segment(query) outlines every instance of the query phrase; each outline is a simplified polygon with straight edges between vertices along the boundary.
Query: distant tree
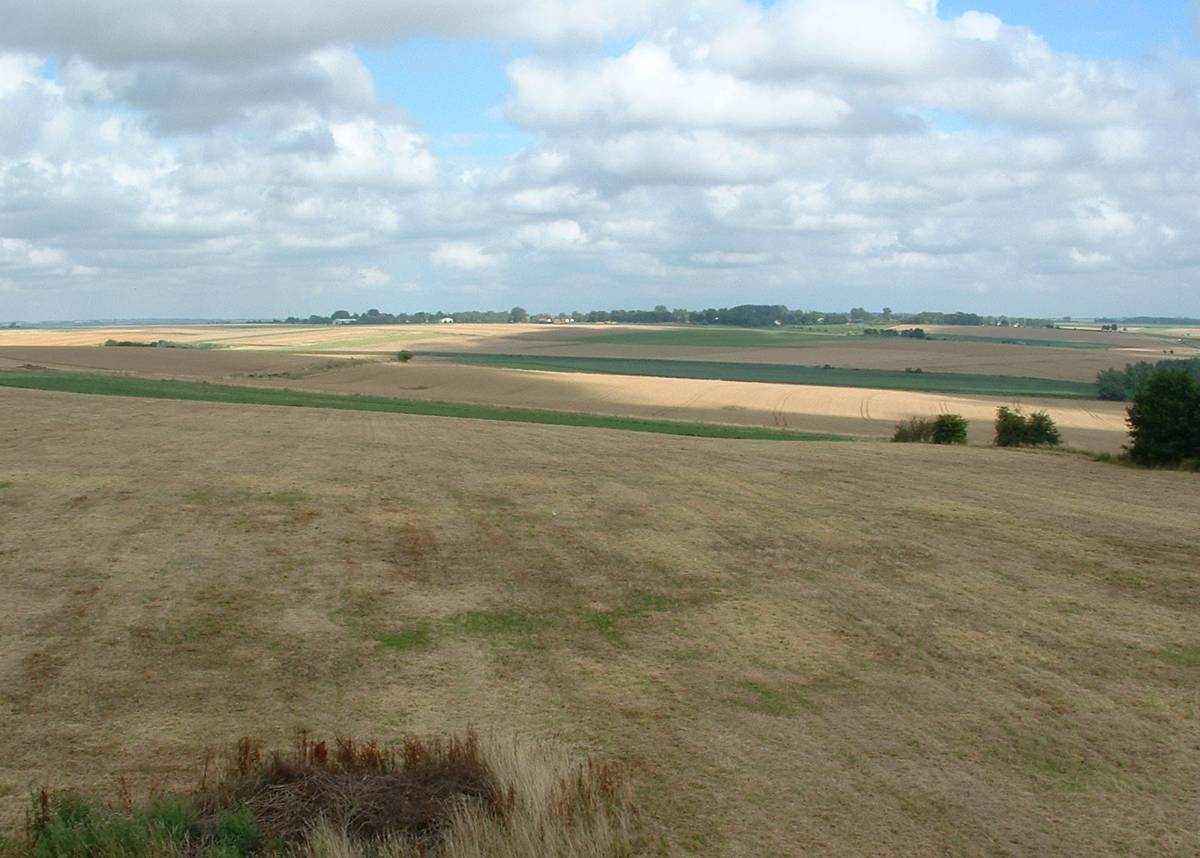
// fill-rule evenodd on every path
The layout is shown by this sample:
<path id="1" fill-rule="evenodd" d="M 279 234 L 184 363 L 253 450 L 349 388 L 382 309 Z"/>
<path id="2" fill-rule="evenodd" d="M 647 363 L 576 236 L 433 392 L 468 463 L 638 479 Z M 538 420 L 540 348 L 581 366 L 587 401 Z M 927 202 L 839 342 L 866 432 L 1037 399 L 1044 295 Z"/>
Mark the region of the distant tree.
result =
<path id="1" fill-rule="evenodd" d="M 509 322 L 520 323 L 527 322 L 529 317 L 528 311 L 519 306 L 514 306 L 509 312 Z"/>
<path id="2" fill-rule="evenodd" d="M 891 321 L 893 313 L 892 308 L 888 307 L 884 307 L 882 310 L 882 316 L 884 321 Z"/>
<path id="3" fill-rule="evenodd" d="M 341 319 L 348 319 L 352 317 L 351 313 L 346 310 L 335 310 L 329 318 L 336 320 Z"/>
<path id="4" fill-rule="evenodd" d="M 1128 447 L 1130 458 L 1139 464 L 1152 465 L 1174 465 L 1186 460 L 1200 459 L 1200 384 L 1187 370 L 1165 367 L 1153 374 L 1137 393 L 1128 411 L 1128 423 L 1132 442 Z"/>
<path id="5" fill-rule="evenodd" d="M 869 318 L 869 314 L 863 307 L 854 307 L 849 312 L 849 318 L 853 321 L 864 321 Z"/>

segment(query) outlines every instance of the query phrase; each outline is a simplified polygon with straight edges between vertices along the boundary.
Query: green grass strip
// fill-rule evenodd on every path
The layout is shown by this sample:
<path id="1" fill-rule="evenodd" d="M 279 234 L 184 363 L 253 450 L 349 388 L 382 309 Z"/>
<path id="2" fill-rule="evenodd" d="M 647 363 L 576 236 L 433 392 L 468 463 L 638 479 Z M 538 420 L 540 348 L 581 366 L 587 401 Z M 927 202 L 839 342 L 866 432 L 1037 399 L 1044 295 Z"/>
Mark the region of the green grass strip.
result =
<path id="1" fill-rule="evenodd" d="M 1114 348 L 1113 344 L 1088 341 L 1082 341 L 1017 337 L 1006 336 L 1002 337 L 948 333 L 929 334 L 928 340 L 932 340 L 956 342 L 966 342 L 1041 347 L 1098 350 Z"/>
<path id="2" fill-rule="evenodd" d="M 344 395 L 281 389 L 217 384 L 195 381 L 150 379 L 134 376 L 30 370 L 0 371 L 0 387 L 98 395 L 364 411 L 612 429 L 674 435 L 727 439 L 795 441 L 840 441 L 863 440 L 843 435 L 797 432 L 779 429 L 663 420 L 654 420 L 569 412 L 355 395 Z"/>
<path id="3" fill-rule="evenodd" d="M 773 364 L 625 358 L 536 355 L 498 355 L 470 353 L 422 352 L 428 355 L 449 358 L 458 363 L 517 369 L 771 383 L 897 390 L 972 395 L 1098 399 L 1098 387 L 1092 383 L 1040 378 L 929 372 L 914 372 Z"/>

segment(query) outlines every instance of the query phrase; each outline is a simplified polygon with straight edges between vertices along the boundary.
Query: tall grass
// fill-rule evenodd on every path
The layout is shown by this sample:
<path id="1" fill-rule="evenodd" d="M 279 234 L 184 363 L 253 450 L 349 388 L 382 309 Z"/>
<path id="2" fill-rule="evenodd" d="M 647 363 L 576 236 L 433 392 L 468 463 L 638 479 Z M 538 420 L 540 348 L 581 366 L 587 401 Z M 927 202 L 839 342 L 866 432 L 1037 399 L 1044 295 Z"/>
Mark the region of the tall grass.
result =
<path id="1" fill-rule="evenodd" d="M 291 752 L 264 754 L 258 744 L 244 738 L 232 753 L 223 773 L 210 781 L 207 767 L 194 793 L 161 795 L 138 807 L 126 795 L 113 805 L 71 792 L 53 795 L 43 790 L 34 797 L 26 838 L 0 844 L 4 858 L 177 858 L 262 855 L 313 858 L 618 858 L 634 851 L 636 820 L 629 783 L 612 764 L 573 758 L 563 747 L 510 738 L 484 738 L 470 732 L 462 736 L 410 738 L 394 747 L 342 739 L 331 745 L 302 738 Z"/>

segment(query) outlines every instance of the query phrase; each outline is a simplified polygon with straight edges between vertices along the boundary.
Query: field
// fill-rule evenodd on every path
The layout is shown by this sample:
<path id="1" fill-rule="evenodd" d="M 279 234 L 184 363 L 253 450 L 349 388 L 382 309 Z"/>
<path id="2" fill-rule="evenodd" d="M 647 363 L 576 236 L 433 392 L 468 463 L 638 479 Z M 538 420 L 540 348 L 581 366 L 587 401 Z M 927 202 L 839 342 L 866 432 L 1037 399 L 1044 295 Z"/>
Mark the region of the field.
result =
<path id="1" fill-rule="evenodd" d="M 475 355 L 468 353 L 433 353 L 454 362 L 475 365 L 549 371 L 790 384 L 1011 396 L 1045 396 L 1088 399 L 1096 399 L 1098 390 L 1096 384 L 1006 375 L 985 375 L 843 368 L 828 366 L 805 366 L 740 362 L 695 361 L 538 355 Z"/>
<path id="2" fill-rule="evenodd" d="M 918 368 L 930 372 L 1054 379 L 1094 384 L 1097 372 L 1130 362 L 1175 357 L 1200 356 L 1200 343 L 1158 332 L 1104 333 L 1093 331 L 947 327 L 927 327 L 938 339 L 920 341 L 904 337 L 866 337 L 855 327 L 804 329 L 752 329 L 665 326 L 457 324 L 416 326 L 229 326 L 0 330 L 0 348 L 28 346 L 96 346 L 109 339 L 147 342 L 162 339 L 188 344 L 215 346 L 225 350 L 256 350 L 335 355 L 378 355 L 401 350 L 482 354 L 729 362 L 894 371 Z M 1005 343 L 1003 339 L 1017 337 L 1026 341 L 1067 345 L 1026 345 Z"/>
<path id="3" fill-rule="evenodd" d="M 1194 537 L 1200 506 L 1195 474 L 1117 466 L 1078 453 L 990 448 L 996 408 L 1046 409 L 1072 448 L 1116 454 L 1126 440 L 1125 404 L 1094 400 L 1094 368 L 1192 351 L 1158 334 L 1023 330 L 1028 342 L 1000 343 L 989 329 L 953 329 L 931 342 L 818 331 L 449 324 L 409 328 L 222 326 L 0 332 L 0 727 L 9 743 L 0 763 L 0 824 L 21 825 L 31 789 L 46 785 L 141 797 L 195 784 L 207 752 L 249 734 L 283 747 L 299 732 L 382 739 L 471 727 L 613 762 L 629 775 L 639 813 L 636 855 L 1194 855 L 1200 839 L 1200 575 Z M 968 418 L 970 447 L 883 443 L 900 419 L 947 413 Z M 96 347 L 107 339 L 175 343 L 171 348 Z"/>
<path id="4" fill-rule="evenodd" d="M 0 369 L 32 365 L 68 371 L 109 371 L 326 393 L 569 412 L 617 417 L 780 429 L 810 433 L 889 437 L 896 423 L 911 416 L 954 412 L 969 418 L 972 443 L 988 443 L 997 407 L 1004 405 L 1047 410 L 1061 427 L 1069 445 L 1101 452 L 1118 453 L 1127 439 L 1124 407 L 1121 403 L 1007 396 L 1003 397 L 822 386 L 628 376 L 591 373 L 536 372 L 485 366 L 462 366 L 419 356 L 407 364 L 256 351 L 196 351 L 183 349 L 0 347 Z"/>
<path id="5" fill-rule="evenodd" d="M 356 411 L 125 398 L 0 388 L 0 724 L 7 742 L 0 768 L 0 812 L 17 823 L 30 784 L 74 785 L 114 792 L 122 777 L 133 793 L 194 783 L 205 751 L 248 732 L 285 745 L 297 730 L 380 737 L 468 726 L 552 738 L 627 766 L 642 810 L 644 854 L 1194 855 L 1200 836 L 1196 786 L 1200 781 L 1200 580 L 1194 539 L 1200 504 L 1193 474 L 1113 467 L 1068 454 L 912 445 L 737 441 Z"/>

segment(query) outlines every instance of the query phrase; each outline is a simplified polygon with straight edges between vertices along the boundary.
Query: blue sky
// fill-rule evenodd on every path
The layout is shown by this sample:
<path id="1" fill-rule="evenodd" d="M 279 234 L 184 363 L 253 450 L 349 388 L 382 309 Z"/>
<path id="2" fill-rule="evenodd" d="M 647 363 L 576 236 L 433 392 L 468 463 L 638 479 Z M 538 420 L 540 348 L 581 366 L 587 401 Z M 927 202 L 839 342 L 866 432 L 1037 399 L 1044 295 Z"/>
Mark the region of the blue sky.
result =
<path id="1" fill-rule="evenodd" d="M 1167 49 L 1194 56 L 1197 50 L 1194 3 L 1187 0 L 1014 0 L 1002 3 L 984 3 L 959 0 L 940 0 L 939 11 L 942 17 L 955 17 L 968 10 L 986 11 L 996 15 L 1007 23 L 1029 27 L 1043 36 L 1052 47 L 1083 56 L 1102 58 L 1133 58 L 1152 51 Z"/>
<path id="2" fill-rule="evenodd" d="M 409 112 L 428 135 L 437 154 L 463 164 L 498 159 L 514 154 L 529 142 L 530 134 L 505 119 L 502 106 L 511 86 L 505 68 L 508 62 L 529 52 L 529 46 L 515 43 L 464 42 L 422 35 L 384 48 L 359 48 L 359 54 L 374 75 L 380 96 Z M 1182 0 L 1014 0 L 988 3 L 972 0 L 940 0 L 939 16 L 952 19 L 968 11 L 988 11 L 1010 24 L 1031 28 L 1057 50 L 1093 58 L 1133 59 L 1161 51 L 1196 57 L 1198 50 L 1195 3 Z M 929 110 L 925 116 L 944 130 L 960 130 L 972 124 L 958 114 Z M 608 46 L 607 53 L 616 53 L 633 43 L 629 38 Z"/>

